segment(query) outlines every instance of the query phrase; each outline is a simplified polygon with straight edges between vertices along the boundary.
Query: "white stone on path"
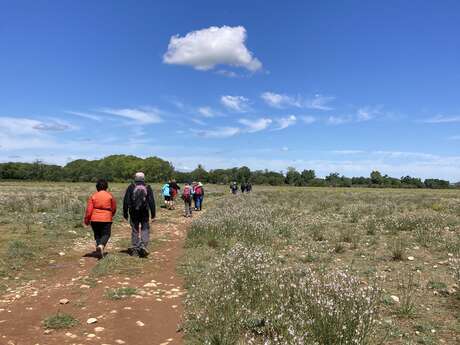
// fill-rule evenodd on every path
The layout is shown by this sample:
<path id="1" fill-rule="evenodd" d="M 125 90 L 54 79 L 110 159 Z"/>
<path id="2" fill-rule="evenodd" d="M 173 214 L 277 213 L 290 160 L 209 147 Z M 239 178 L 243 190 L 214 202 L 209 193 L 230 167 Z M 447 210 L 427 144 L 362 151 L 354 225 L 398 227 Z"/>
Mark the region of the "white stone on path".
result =
<path id="1" fill-rule="evenodd" d="M 138 325 L 140 327 L 146 326 L 145 325 L 142 321 L 136 321 L 136 325 Z"/>
<path id="2" fill-rule="evenodd" d="M 87 324 L 92 324 L 97 323 L 98 320 L 95 318 L 90 318 L 87 320 Z"/>
<path id="3" fill-rule="evenodd" d="M 119 339 L 115 340 L 115 343 L 120 344 L 125 344 L 125 341 L 121 340 L 122 339 Z"/>
<path id="4" fill-rule="evenodd" d="M 391 295 L 390 297 L 394 302 L 399 303 L 400 301 L 399 297 L 394 295 Z"/>
<path id="5" fill-rule="evenodd" d="M 60 299 L 59 302 L 61 304 L 68 304 L 69 303 L 69 299 L 63 298 L 64 299 Z"/>

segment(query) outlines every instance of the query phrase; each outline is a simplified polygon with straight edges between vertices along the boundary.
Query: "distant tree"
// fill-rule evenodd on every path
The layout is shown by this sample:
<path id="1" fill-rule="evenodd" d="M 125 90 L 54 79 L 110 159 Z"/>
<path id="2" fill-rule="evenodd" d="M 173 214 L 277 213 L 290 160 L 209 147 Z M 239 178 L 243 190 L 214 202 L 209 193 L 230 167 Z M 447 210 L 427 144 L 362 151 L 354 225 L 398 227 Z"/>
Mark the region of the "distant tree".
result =
<path id="1" fill-rule="evenodd" d="M 303 170 L 301 173 L 301 179 L 302 185 L 307 185 L 313 180 L 316 178 L 315 170 Z"/>
<path id="2" fill-rule="evenodd" d="M 293 167 L 288 167 L 285 180 L 286 184 L 288 184 L 294 186 L 298 186 L 302 185 L 302 178 L 300 173 Z"/>
<path id="3" fill-rule="evenodd" d="M 372 171 L 370 175 L 371 183 L 375 185 L 379 185 L 383 184 L 383 178 L 380 172 L 376 170 L 374 171 Z"/>
<path id="4" fill-rule="evenodd" d="M 446 180 L 434 179 L 425 179 L 424 184 L 426 188 L 441 189 L 449 188 L 450 186 L 450 182 Z"/>
<path id="5" fill-rule="evenodd" d="M 329 175 L 325 177 L 325 179 L 328 185 L 335 187 L 340 185 L 340 177 L 339 173 L 330 173 Z"/>

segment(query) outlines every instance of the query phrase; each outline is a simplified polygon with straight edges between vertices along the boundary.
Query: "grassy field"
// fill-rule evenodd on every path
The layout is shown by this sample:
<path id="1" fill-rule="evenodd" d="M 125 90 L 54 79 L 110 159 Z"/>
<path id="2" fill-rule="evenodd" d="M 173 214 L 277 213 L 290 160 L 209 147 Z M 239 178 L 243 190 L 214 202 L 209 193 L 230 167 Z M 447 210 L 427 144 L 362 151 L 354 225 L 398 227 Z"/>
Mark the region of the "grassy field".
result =
<path id="1" fill-rule="evenodd" d="M 349 189 L 256 187 L 251 195 L 229 196 L 227 186 L 206 186 L 205 213 L 194 220 L 186 241 L 185 256 L 179 268 L 186 279 L 187 294 L 183 328 L 188 344 L 455 344 L 460 341 L 460 260 L 460 191 Z M 0 295 L 17 286 L 48 273 L 48 269 L 66 248 L 92 241 L 91 233 L 81 226 L 86 199 L 94 189 L 94 184 L 36 183 L 1 182 L 0 187 Z M 114 256 L 96 267 L 101 271 L 123 259 L 130 265 L 129 257 Z M 105 299 L 123 299 L 134 291 L 109 290 Z M 111 184 L 110 189 L 120 202 L 127 184 Z M 63 321 L 51 319 L 50 326 Z M 122 221 L 120 212 L 114 222 Z M 158 197 L 160 186 L 156 184 L 155 189 Z"/>
<path id="2" fill-rule="evenodd" d="M 460 191 L 284 188 L 257 188 L 254 194 L 223 198 L 202 217 L 194 221 L 186 242 L 187 252 L 182 269 L 187 279 L 188 296 L 186 302 L 185 330 L 190 344 L 455 344 L 460 341 L 460 296 L 458 292 L 460 273 Z"/>

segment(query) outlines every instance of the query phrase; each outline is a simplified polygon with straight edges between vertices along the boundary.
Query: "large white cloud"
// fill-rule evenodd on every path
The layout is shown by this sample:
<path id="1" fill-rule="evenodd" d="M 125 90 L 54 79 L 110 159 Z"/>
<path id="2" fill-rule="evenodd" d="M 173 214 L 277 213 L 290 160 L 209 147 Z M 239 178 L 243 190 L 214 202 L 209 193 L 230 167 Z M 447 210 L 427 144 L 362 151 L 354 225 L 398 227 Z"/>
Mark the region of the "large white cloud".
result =
<path id="1" fill-rule="evenodd" d="M 217 27 L 213 26 L 205 29 L 189 32 L 183 37 L 176 35 L 171 37 L 169 43 L 167 52 L 163 55 L 163 62 L 168 64 L 187 65 L 191 66 L 198 70 L 208 70 L 212 69 L 217 65 L 227 65 L 246 68 L 248 70 L 253 72 L 262 68 L 262 63 L 249 51 L 245 45 L 245 41 L 247 36 L 246 30 L 243 26 L 231 27 L 227 26 Z"/>
<path id="2" fill-rule="evenodd" d="M 278 124 L 278 128 L 275 129 L 279 130 L 285 129 L 295 124 L 297 120 L 296 116 L 292 115 L 285 117 L 276 119 L 276 121 Z"/>

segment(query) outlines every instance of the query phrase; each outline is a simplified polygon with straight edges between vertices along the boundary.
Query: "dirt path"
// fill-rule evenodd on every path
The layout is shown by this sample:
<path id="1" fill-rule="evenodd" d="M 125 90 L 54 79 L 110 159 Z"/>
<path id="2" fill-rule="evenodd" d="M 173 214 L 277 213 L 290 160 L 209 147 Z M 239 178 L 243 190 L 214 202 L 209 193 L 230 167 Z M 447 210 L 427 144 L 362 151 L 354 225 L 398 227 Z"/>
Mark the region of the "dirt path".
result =
<path id="1" fill-rule="evenodd" d="M 83 344 L 114 345 L 118 344 L 137 345 L 167 345 L 182 344 L 182 333 L 178 332 L 180 328 L 182 309 L 183 282 L 176 272 L 177 262 L 182 254 L 184 238 L 190 220 L 181 217 L 179 211 L 170 212 L 161 209 L 158 222 L 153 225 L 151 253 L 148 259 L 142 259 L 142 274 L 130 275 L 109 275 L 95 279 L 91 278 L 91 271 L 98 261 L 91 257 L 84 257 L 93 247 L 90 241 L 83 242 L 66 251 L 64 255 L 45 268 L 45 277 L 12 291 L 0 298 L 0 345 L 24 345 Z M 71 315 L 79 321 L 78 325 L 66 330 L 45 331 L 42 322 L 47 317 L 59 311 Z M 105 296 L 107 289 L 130 287 L 138 289 L 136 295 L 116 300 L 111 300 Z M 130 234 L 127 223 L 114 226 L 112 238 L 114 243 L 126 242 Z M 108 251 L 117 252 L 124 248 L 112 245 Z M 86 323 L 89 318 L 96 318 L 98 322 L 91 324 Z M 68 304 L 61 304 L 60 299 L 69 299 Z"/>

